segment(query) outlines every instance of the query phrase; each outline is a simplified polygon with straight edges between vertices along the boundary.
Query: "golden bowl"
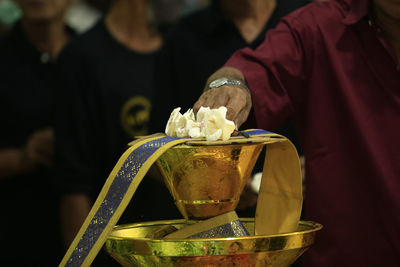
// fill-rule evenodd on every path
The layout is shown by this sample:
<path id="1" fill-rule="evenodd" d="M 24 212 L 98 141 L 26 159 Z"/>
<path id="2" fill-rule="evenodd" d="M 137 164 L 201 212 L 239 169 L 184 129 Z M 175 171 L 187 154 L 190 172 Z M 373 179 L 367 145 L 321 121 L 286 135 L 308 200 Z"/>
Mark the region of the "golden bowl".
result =
<path id="1" fill-rule="evenodd" d="M 286 233 L 276 235 L 254 236 L 223 238 L 191 239 L 175 239 L 167 240 L 148 238 L 153 233 L 167 226 L 173 226 L 179 229 L 186 225 L 187 220 L 174 220 L 170 221 L 162 221 L 116 226 L 106 241 L 105 248 L 109 254 L 123 266 L 143 266 L 147 267 L 174 266 L 188 266 L 192 267 L 203 266 L 239 266 L 244 267 L 249 266 L 289 266 L 313 244 L 316 232 L 322 228 L 320 224 L 309 221 L 300 221 L 296 232 Z M 254 218 L 242 218 L 241 221 L 250 233 L 254 233 Z"/>
<path id="2" fill-rule="evenodd" d="M 174 199 L 176 205 L 185 219 L 206 219 L 212 217 L 234 210 L 238 203 L 241 194 L 245 186 L 264 144 L 262 143 L 252 143 L 248 144 L 201 145 L 178 145 L 168 150 L 158 159 L 156 163 L 166 184 Z"/>

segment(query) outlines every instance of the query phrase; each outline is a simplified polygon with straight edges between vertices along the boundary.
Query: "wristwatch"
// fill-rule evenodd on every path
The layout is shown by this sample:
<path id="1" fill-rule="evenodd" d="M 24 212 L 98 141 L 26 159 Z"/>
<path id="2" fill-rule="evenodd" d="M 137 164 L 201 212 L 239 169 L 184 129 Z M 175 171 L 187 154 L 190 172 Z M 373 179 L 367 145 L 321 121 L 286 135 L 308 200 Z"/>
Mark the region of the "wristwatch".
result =
<path id="1" fill-rule="evenodd" d="M 238 80 L 234 80 L 226 78 L 227 77 L 223 77 L 215 80 L 210 83 L 208 89 L 211 89 L 220 87 L 224 85 L 234 85 L 242 87 L 247 90 L 249 90 L 246 84 Z"/>

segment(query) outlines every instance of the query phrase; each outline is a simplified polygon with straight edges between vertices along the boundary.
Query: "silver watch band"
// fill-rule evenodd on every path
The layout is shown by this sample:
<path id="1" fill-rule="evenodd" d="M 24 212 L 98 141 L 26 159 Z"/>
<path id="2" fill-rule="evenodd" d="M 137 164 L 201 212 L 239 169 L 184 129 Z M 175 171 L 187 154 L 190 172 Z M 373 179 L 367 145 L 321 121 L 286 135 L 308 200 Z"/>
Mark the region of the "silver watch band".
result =
<path id="1" fill-rule="evenodd" d="M 223 77 L 215 80 L 210 83 L 208 89 L 211 89 L 220 87 L 224 85 L 232 85 L 239 86 L 247 90 L 249 90 L 249 89 L 245 83 L 241 81 L 237 80 L 230 79 L 225 77 Z"/>

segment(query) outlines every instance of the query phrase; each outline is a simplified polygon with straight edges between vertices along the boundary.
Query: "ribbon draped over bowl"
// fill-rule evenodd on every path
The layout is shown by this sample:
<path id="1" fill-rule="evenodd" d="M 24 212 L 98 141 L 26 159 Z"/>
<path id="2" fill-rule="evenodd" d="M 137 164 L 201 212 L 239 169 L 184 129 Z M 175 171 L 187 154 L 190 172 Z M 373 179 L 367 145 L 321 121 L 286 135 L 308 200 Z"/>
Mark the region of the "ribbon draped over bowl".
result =
<path id="1" fill-rule="evenodd" d="M 262 179 L 258 197 L 255 222 L 255 235 L 279 234 L 296 230 L 300 217 L 302 205 L 302 182 L 299 158 L 294 145 L 286 138 L 280 135 L 263 130 L 246 130 L 240 136 L 232 137 L 226 141 L 207 141 L 200 139 L 173 137 L 157 134 L 143 137 L 131 143 L 129 148 L 123 154 L 111 172 L 92 208 L 82 226 L 66 253 L 59 266 L 90 266 L 96 256 L 126 208 L 143 178 L 153 164 L 160 156 L 170 148 L 184 143 L 192 145 L 220 145 L 236 143 L 241 144 L 256 142 L 266 144 L 266 151 Z"/>

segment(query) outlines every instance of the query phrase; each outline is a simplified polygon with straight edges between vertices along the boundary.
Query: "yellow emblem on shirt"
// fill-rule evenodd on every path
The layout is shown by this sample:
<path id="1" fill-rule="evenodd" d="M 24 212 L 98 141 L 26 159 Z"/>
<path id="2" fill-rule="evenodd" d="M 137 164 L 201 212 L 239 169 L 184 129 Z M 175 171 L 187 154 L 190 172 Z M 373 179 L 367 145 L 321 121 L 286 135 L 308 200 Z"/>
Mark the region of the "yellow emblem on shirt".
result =
<path id="1" fill-rule="evenodd" d="M 132 137 L 136 136 L 140 136 L 147 135 L 149 130 L 149 124 L 151 107 L 151 103 L 148 98 L 141 96 L 134 96 L 126 101 L 123 106 L 121 110 L 121 125 L 125 132 L 127 134 Z"/>

